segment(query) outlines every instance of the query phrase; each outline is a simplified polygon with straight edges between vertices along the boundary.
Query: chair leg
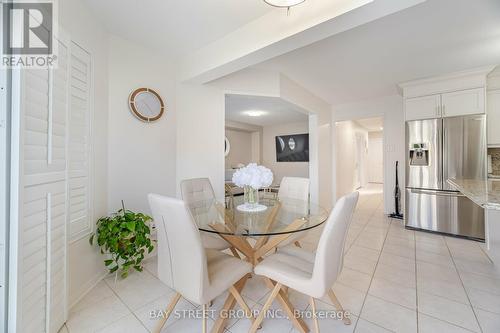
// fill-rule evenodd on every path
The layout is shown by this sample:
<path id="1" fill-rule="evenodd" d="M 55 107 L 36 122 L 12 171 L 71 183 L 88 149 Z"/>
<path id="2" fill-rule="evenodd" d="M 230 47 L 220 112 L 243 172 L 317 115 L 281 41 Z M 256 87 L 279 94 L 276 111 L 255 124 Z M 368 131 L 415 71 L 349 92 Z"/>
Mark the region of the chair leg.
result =
<path id="1" fill-rule="evenodd" d="M 268 311 L 271 306 L 273 301 L 276 297 L 280 291 L 282 285 L 278 282 L 272 291 L 271 294 L 261 310 L 258 317 L 257 317 L 256 321 L 254 321 L 249 331 L 249 333 L 255 333 L 259 327 L 263 320 L 266 312 Z"/>
<path id="2" fill-rule="evenodd" d="M 315 301 L 313 297 L 310 297 L 309 301 L 310 303 L 311 308 L 313 316 L 315 331 L 315 333 L 319 333 L 320 332 L 318 320 L 316 313 L 316 306 Z"/>
<path id="3" fill-rule="evenodd" d="M 207 305 L 205 304 L 203 304 L 202 325 L 202 333 L 207 333 Z"/>
<path id="4" fill-rule="evenodd" d="M 241 259 L 241 258 L 237 251 L 234 247 L 230 247 L 230 251 L 232 252 L 233 256 L 239 259 Z"/>
<path id="5" fill-rule="evenodd" d="M 337 309 L 339 311 L 343 312 L 345 316 L 345 312 L 340 302 L 336 296 L 332 289 L 331 288 L 328 292 L 328 295 L 330 299 L 334 304 L 334 305 Z M 344 317 L 343 321 L 345 325 L 351 325 L 351 321 L 350 318 L 346 317 Z"/>
<path id="6" fill-rule="evenodd" d="M 247 304 L 238 290 L 233 286 L 229 289 L 230 292 L 233 296 L 242 309 L 244 310 L 247 317 L 249 319 L 254 323 L 256 320 L 251 310 Z M 259 328 L 261 328 L 260 325 Z"/>
<path id="7" fill-rule="evenodd" d="M 157 326 L 154 331 L 156 333 L 160 333 L 161 330 L 165 324 L 169 317 L 171 313 L 180 299 L 182 294 L 178 293 L 177 293 L 167 307 L 165 311 L 165 315 L 161 318 L 157 325 Z"/>
<path id="8" fill-rule="evenodd" d="M 299 241 L 295 241 L 294 244 L 296 247 L 302 248 L 302 247 Z"/>

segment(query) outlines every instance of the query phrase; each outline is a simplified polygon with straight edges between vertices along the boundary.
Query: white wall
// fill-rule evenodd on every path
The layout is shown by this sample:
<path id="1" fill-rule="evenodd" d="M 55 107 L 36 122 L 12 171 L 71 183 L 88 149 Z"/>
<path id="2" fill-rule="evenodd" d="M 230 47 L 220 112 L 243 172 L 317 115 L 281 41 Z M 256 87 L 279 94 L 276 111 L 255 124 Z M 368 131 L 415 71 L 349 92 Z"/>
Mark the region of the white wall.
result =
<path id="1" fill-rule="evenodd" d="M 107 142 L 108 138 L 108 35 L 100 23 L 84 4 L 79 0 L 65 0 L 59 2 L 59 24 L 70 34 L 71 38 L 91 53 L 93 65 L 92 69 L 94 90 L 92 130 L 93 136 L 93 157 L 92 161 L 93 185 L 93 221 L 107 214 L 107 186 L 108 150 Z M 90 247 L 86 237 L 70 244 L 68 249 L 69 283 L 69 304 L 72 305 L 100 280 L 105 272 L 102 257 L 96 247 Z"/>
<path id="2" fill-rule="evenodd" d="M 368 176 L 368 157 L 366 148 L 368 144 L 368 133 L 366 129 L 362 128 L 352 121 L 343 121 L 335 123 L 336 133 L 336 166 L 336 193 L 339 198 L 367 184 Z M 359 150 L 357 135 L 361 138 L 364 149 Z M 358 154 L 363 155 L 358 166 Z M 357 170 L 359 166 L 360 171 Z"/>
<path id="3" fill-rule="evenodd" d="M 384 203 L 385 213 L 390 213 L 394 211 L 393 196 L 393 191 L 395 183 L 395 164 L 396 160 L 400 160 L 400 180 L 401 188 L 403 188 L 405 183 L 404 177 L 405 145 L 405 136 L 403 106 L 402 96 L 397 95 L 333 106 L 332 116 L 334 121 L 338 121 L 367 118 L 380 116 L 384 117 Z M 334 142 L 333 147 L 336 151 L 339 148 L 334 135 Z M 336 176 L 336 171 L 332 174 Z"/>
<path id="4" fill-rule="evenodd" d="M 383 134 L 382 130 L 377 132 L 368 132 L 368 157 L 369 171 L 368 169 L 369 177 L 369 182 L 374 183 L 383 183 L 383 172 L 384 174 L 383 165 Z"/>
<path id="5" fill-rule="evenodd" d="M 251 162 L 258 162 L 253 160 L 253 149 L 252 145 L 253 137 L 251 132 L 233 130 L 225 128 L 225 134 L 230 144 L 230 150 L 228 156 L 225 157 L 225 168 L 228 169 L 232 168 L 241 163 L 245 165 Z"/>
<path id="6" fill-rule="evenodd" d="M 108 159 L 109 163 L 108 174 L 108 211 L 113 212 L 120 208 L 123 199 L 127 209 L 150 214 L 149 206 L 147 200 L 147 194 L 152 192 L 172 196 L 176 194 L 175 182 L 176 154 L 175 87 L 172 68 L 166 58 L 158 55 L 151 51 L 117 37 L 111 37 L 109 41 L 109 124 Z M 151 123 L 146 123 L 139 120 L 131 113 L 128 104 L 128 99 L 131 92 L 140 87 L 150 87 L 160 94 L 165 104 L 166 109 L 163 115 L 158 121 Z"/>
<path id="7" fill-rule="evenodd" d="M 263 131 L 263 160 L 262 164 L 272 170 L 274 175 L 274 183 L 279 184 L 283 176 L 289 176 L 309 178 L 309 162 L 277 162 L 276 154 L 275 137 L 281 135 L 302 134 L 309 133 L 309 125 L 307 121 L 305 122 L 300 122 L 283 124 L 271 126 L 264 126 Z"/>
<path id="8" fill-rule="evenodd" d="M 176 88 L 177 122 L 177 152 L 176 156 L 177 170 L 177 194 L 180 198 L 180 190 L 179 184 L 182 179 L 200 177 L 208 177 L 213 185 L 216 196 L 219 200 L 223 200 L 224 196 L 224 139 L 225 129 L 224 94 L 220 88 L 204 85 L 178 84 Z"/>

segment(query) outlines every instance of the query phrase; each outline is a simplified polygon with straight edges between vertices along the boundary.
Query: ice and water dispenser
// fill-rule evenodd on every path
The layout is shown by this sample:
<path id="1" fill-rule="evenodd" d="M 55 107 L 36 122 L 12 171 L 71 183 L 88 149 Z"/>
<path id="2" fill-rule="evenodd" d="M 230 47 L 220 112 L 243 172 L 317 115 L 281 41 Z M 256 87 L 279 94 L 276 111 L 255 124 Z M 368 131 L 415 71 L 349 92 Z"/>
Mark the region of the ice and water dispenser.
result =
<path id="1" fill-rule="evenodd" d="M 429 149 L 427 144 L 423 143 L 419 143 L 415 144 L 411 144 L 409 153 L 410 162 L 410 166 L 429 166 Z"/>

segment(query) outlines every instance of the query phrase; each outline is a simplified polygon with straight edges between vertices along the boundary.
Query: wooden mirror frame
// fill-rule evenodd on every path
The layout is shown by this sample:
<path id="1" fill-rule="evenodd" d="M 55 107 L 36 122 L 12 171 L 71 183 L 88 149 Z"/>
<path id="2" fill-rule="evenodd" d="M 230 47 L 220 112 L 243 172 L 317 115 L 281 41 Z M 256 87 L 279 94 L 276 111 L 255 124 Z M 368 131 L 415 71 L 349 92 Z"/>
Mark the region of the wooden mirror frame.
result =
<path id="1" fill-rule="evenodd" d="M 160 95 L 155 91 L 152 89 L 143 87 L 135 90 L 130 94 L 129 101 L 129 105 L 134 115 L 141 120 L 145 121 L 146 122 L 151 122 L 160 119 L 164 112 L 165 106 L 164 108 L 164 103 Z M 156 96 L 158 99 L 160 103 L 160 113 L 156 116 L 152 118 L 149 118 L 145 117 L 139 113 L 135 105 L 135 97 L 142 92 L 149 92 Z"/>

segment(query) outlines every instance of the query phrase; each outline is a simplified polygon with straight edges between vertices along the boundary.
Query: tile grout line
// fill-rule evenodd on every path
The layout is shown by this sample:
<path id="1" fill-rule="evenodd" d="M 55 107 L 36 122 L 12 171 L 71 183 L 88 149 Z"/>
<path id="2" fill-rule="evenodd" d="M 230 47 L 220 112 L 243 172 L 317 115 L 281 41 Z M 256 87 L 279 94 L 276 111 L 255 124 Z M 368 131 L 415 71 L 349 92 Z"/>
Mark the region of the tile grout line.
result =
<path id="1" fill-rule="evenodd" d="M 351 249 L 360 236 L 364 231 L 368 225 L 369 223 L 369 222 L 375 214 L 376 213 L 372 211 L 369 215 L 369 216 L 366 223 L 363 225 L 362 229 L 354 239 L 351 243 L 349 247 L 345 253 L 346 254 L 348 254 Z M 376 208 L 375 209 L 376 211 Z"/>
<path id="2" fill-rule="evenodd" d="M 472 304 L 469 294 L 465 285 L 463 282 L 461 275 L 456 265 L 455 260 L 449 246 L 445 236 L 444 240 L 454 266 L 456 272 L 459 278 L 468 300 L 473 313 L 476 320 L 476 322 L 479 328 L 481 333 L 483 332 L 483 330 L 480 323 L 473 305 Z"/>
<path id="3" fill-rule="evenodd" d="M 355 332 L 359 322 L 359 319 L 362 319 L 361 315 L 363 311 L 366 301 L 367 298 L 369 294 L 369 291 L 373 282 L 374 276 L 380 260 L 385 242 L 388 236 L 389 231 L 393 221 L 389 218 L 390 223 L 386 233 L 385 236 L 377 261 L 372 274 L 371 276 L 370 283 L 368 287 L 367 291 L 364 296 L 363 302 L 359 312 L 358 321 L 357 319 L 353 332 L 354 330 Z M 370 219 L 367 224 L 368 225 L 371 218 Z M 379 206 L 381 205 L 380 203 Z M 374 215 L 373 213 L 372 216 Z"/>
<path id="4" fill-rule="evenodd" d="M 147 332 L 151 332 L 137 316 L 133 310 L 126 304 L 114 289 L 110 287 L 108 283 L 105 278 L 104 281 L 107 286 L 113 292 L 120 301 L 132 314 L 146 330 Z M 114 322 L 107 325 L 108 326 L 114 323 Z M 121 319 L 125 317 L 126 316 L 124 316 L 120 318 Z M 120 319 L 114 321 L 116 322 Z M 152 273 L 147 272 L 150 274 Z M 105 328 L 104 326 L 103 328 Z"/>

